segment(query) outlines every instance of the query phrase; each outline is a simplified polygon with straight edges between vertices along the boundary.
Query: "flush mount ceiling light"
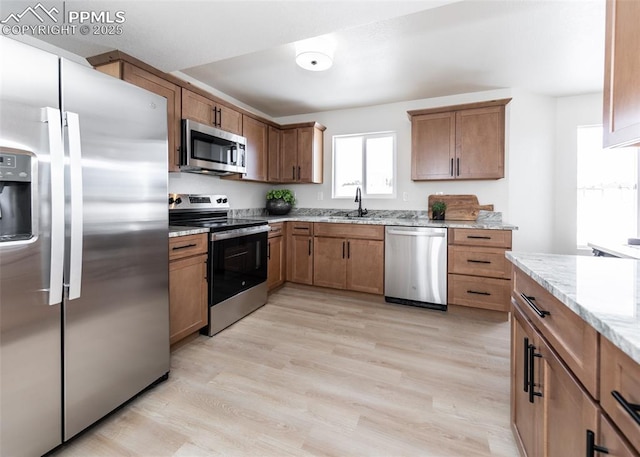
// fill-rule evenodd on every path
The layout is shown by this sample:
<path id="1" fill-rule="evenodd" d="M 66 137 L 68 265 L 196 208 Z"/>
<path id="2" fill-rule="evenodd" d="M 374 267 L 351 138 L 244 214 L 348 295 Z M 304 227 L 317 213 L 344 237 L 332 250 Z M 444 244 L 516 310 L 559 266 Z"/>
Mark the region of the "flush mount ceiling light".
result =
<path id="1" fill-rule="evenodd" d="M 296 43 L 296 63 L 303 69 L 311 71 L 323 71 L 329 69 L 333 63 L 333 54 L 335 47 L 332 41 L 325 37 L 319 37 L 301 41 Z"/>

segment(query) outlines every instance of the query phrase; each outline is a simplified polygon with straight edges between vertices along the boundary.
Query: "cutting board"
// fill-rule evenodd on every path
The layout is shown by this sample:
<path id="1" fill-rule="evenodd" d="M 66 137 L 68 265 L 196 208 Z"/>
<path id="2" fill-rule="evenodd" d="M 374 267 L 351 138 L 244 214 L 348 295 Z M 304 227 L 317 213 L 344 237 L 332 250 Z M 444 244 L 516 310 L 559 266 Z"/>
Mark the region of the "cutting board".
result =
<path id="1" fill-rule="evenodd" d="M 493 211 L 493 205 L 479 205 L 479 203 L 476 195 L 466 195 L 460 194 L 458 195 L 429 195 L 428 200 L 428 207 L 429 217 L 431 217 L 432 211 L 432 204 L 436 201 L 444 201 L 447 206 L 445 214 L 445 220 L 451 220 L 472 221 L 477 219 L 480 210 Z"/>

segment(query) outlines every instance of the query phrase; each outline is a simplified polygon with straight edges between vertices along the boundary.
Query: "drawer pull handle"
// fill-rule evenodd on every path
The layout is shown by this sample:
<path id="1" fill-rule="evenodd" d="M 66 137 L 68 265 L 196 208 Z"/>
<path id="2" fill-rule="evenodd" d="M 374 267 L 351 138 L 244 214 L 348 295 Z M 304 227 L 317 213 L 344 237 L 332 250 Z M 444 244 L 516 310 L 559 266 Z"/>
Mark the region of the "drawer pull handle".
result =
<path id="1" fill-rule="evenodd" d="M 596 445 L 595 442 L 595 435 L 593 431 L 587 429 L 586 446 L 587 451 L 586 453 L 587 457 L 594 457 L 595 453 L 596 452 L 605 454 L 609 454 L 608 449 L 604 447 Z"/>
<path id="2" fill-rule="evenodd" d="M 195 244 L 187 244 L 189 245 L 178 246 L 172 247 L 172 250 L 177 250 L 189 248 L 198 246 Z"/>
<path id="3" fill-rule="evenodd" d="M 491 264 L 491 261 L 481 260 L 467 259 L 467 262 L 470 263 L 476 263 L 487 264 Z"/>
<path id="4" fill-rule="evenodd" d="M 307 230 L 308 232 L 309 228 L 308 227 L 300 226 L 294 226 L 294 229 L 299 230 Z"/>
<path id="5" fill-rule="evenodd" d="M 467 290 L 467 293 L 472 294 L 482 295 L 489 296 L 491 295 L 491 293 L 479 291 L 469 290 Z"/>
<path id="6" fill-rule="evenodd" d="M 523 300 L 533 309 L 536 314 L 542 318 L 545 318 L 546 316 L 552 314 L 548 311 L 542 310 L 534 303 L 535 299 L 535 297 L 529 296 L 527 296 L 523 293 L 520 294 Z"/>
<path id="7" fill-rule="evenodd" d="M 481 239 L 490 240 L 493 239 L 489 236 L 470 235 L 469 235 L 467 235 L 467 239 Z"/>
<path id="8" fill-rule="evenodd" d="M 640 425 L 640 415 L 638 414 L 640 411 L 640 405 L 638 404 L 629 403 L 619 392 L 614 390 L 611 393 L 616 400 L 634 420 L 638 424 Z"/>

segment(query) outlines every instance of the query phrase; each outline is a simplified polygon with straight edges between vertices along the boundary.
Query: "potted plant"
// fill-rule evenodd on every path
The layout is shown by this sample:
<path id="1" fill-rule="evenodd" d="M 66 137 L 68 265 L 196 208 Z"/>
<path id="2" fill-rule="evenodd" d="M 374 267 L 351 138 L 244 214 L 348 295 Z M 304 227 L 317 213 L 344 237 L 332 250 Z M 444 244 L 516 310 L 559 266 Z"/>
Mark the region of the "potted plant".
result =
<path id="1" fill-rule="evenodd" d="M 432 219 L 435 220 L 443 220 L 445 219 L 446 203 L 442 201 L 435 201 L 432 205 Z"/>
<path id="2" fill-rule="evenodd" d="M 295 202 L 295 198 L 293 192 L 288 189 L 273 189 L 268 191 L 266 195 L 267 202 L 266 203 L 266 209 L 270 215 L 283 215 L 289 212 Z"/>

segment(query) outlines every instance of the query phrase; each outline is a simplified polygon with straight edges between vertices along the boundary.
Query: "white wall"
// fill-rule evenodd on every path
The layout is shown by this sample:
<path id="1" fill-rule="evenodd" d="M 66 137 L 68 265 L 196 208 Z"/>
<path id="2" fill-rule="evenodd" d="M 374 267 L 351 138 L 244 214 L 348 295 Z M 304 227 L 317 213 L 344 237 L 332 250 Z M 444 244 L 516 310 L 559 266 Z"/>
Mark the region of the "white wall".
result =
<path id="1" fill-rule="evenodd" d="M 602 112 L 603 97 L 602 93 L 568 97 L 557 98 L 556 151 L 554 163 L 556 196 L 555 200 L 554 251 L 561 254 L 576 254 L 577 208 L 577 127 L 581 125 L 596 125 L 602 123 Z"/>
<path id="2" fill-rule="evenodd" d="M 200 174 L 188 173 L 169 173 L 169 193 L 217 194 L 224 194 L 228 196 L 231 209 L 252 208 L 264 208 L 266 201 L 266 192 L 274 186 L 269 184 L 249 182 L 239 182 L 221 178 L 217 176 L 209 176 Z"/>
<path id="3" fill-rule="evenodd" d="M 353 199 L 331 199 L 332 136 L 337 135 L 392 130 L 397 132 L 397 197 L 393 199 L 364 200 L 363 205 L 369 209 L 405 209 L 426 210 L 428 195 L 438 192 L 458 194 L 476 194 L 481 204 L 494 204 L 495 210 L 502 212 L 505 221 L 519 226 L 520 230 L 514 233 L 514 250 L 550 252 L 553 244 L 553 210 L 550 216 L 545 216 L 553 206 L 553 161 L 555 122 L 555 104 L 553 98 L 535 95 L 520 90 L 502 89 L 496 90 L 344 110 L 324 112 L 275 119 L 282 124 L 310 121 L 318 121 L 327 127 L 324 137 L 324 183 L 319 185 L 298 185 L 290 186 L 296 193 L 299 207 L 312 207 L 356 209 Z M 415 182 L 411 180 L 411 125 L 407 115 L 408 110 L 475 102 L 510 97 L 514 98 L 507 107 L 507 129 L 505 179 L 476 181 Z M 403 201 L 403 192 L 408 193 L 408 201 Z M 322 192 L 324 199 L 318 201 L 318 192 Z M 531 191 L 538 185 L 540 190 Z"/>
<path id="4" fill-rule="evenodd" d="M 555 132 L 555 99 L 530 93 L 522 90 L 514 90 L 507 130 L 509 148 L 508 221 L 518 226 L 520 230 L 513 232 L 513 249 L 518 251 L 541 252 L 553 252 L 554 204 L 554 178 L 553 167 Z"/>

